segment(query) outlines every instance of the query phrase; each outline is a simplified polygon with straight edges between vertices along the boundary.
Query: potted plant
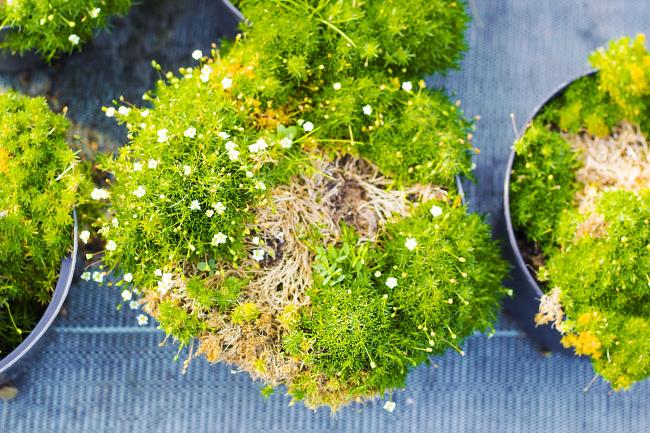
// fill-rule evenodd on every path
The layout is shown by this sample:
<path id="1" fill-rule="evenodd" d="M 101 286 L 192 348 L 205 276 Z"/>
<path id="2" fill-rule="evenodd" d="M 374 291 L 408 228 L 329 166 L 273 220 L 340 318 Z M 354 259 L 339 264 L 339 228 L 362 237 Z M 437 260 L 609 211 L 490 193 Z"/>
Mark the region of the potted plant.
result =
<path id="1" fill-rule="evenodd" d="M 131 5 L 132 0 L 0 0 L 0 71 L 13 71 L 33 66 L 39 57 L 49 62 L 62 53 L 70 53 L 81 48 L 84 43 L 90 40 L 95 30 L 107 28 L 110 16 L 126 14 Z"/>
<path id="2" fill-rule="evenodd" d="M 136 107 L 121 101 L 104 111 L 128 126 L 130 143 L 100 165 L 114 176 L 104 189 L 112 201 L 112 211 L 98 228 L 106 242 L 105 262 L 113 272 L 129 306 L 153 316 L 168 336 L 189 349 L 187 361 L 202 354 L 209 362 L 228 362 L 266 383 L 265 393 L 282 384 L 293 398 L 313 408 L 325 405 L 334 409 L 351 401 L 372 398 L 404 385 L 409 370 L 450 348 L 462 355 L 461 341 L 478 330 L 490 330 L 505 290 L 500 283 L 507 269 L 486 223 L 477 214 L 469 214 L 455 188 L 456 174 L 471 175 L 471 123 L 463 118 L 461 110 L 440 90 L 428 90 L 419 75 L 454 67 L 465 45 L 462 34 L 468 18 L 462 3 L 394 0 L 358 3 L 338 2 L 316 8 L 309 2 L 244 2 L 244 14 L 252 24 L 221 52 L 193 54 L 199 65 L 164 75 L 154 91 L 144 95 L 149 107 Z M 147 324 L 147 315 L 140 313 L 137 322 Z"/>
<path id="3" fill-rule="evenodd" d="M 527 273 L 529 284 L 520 286 L 520 293 L 535 293 L 537 300 L 528 299 L 538 311 L 528 319 L 540 325 L 550 325 L 564 347 L 573 349 L 577 355 L 590 356 L 595 370 L 617 390 L 650 376 L 650 360 L 646 355 L 650 349 L 650 281 L 646 275 L 650 259 L 650 156 L 647 139 L 650 128 L 650 55 L 644 45 L 644 36 L 639 34 L 635 39 L 623 38 L 592 54 L 589 61 L 596 70 L 566 85 L 538 110 L 522 136 L 515 144 L 506 182 L 506 216 L 510 230 L 510 238 L 521 271 Z"/>
<path id="4" fill-rule="evenodd" d="M 1 271 L 0 284 L 0 383 L 12 379 L 25 368 L 26 362 L 60 310 L 71 282 L 75 266 L 77 245 L 77 227 L 74 209 L 80 200 L 77 190 L 82 181 L 74 153 L 68 148 L 65 138 L 68 122 L 63 116 L 51 113 L 44 98 L 31 98 L 12 91 L 0 94 L 0 267 Z"/>

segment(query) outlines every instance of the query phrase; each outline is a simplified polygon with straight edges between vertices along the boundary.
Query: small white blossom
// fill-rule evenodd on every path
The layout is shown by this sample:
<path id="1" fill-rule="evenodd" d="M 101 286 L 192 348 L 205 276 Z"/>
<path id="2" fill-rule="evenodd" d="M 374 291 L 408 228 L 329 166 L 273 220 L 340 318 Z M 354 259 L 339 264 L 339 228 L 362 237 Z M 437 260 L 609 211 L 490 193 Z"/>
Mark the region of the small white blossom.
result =
<path id="1" fill-rule="evenodd" d="M 224 146 L 227 151 L 231 151 L 236 149 L 237 145 L 232 141 L 227 141 Z"/>
<path id="2" fill-rule="evenodd" d="M 245 173 L 246 177 L 250 178 L 254 177 L 254 173 L 250 171 L 247 170 Z"/>
<path id="3" fill-rule="evenodd" d="M 204 65 L 201 70 L 200 79 L 203 83 L 207 83 L 213 70 L 212 69 L 209 65 Z"/>
<path id="4" fill-rule="evenodd" d="M 260 152 L 266 149 L 268 146 L 267 142 L 263 139 L 261 138 L 258 140 L 253 144 L 249 145 L 249 151 L 254 152 L 252 153 Z"/>
<path id="5" fill-rule="evenodd" d="M 370 116 L 372 113 L 372 107 L 369 105 L 365 105 L 362 109 L 364 114 L 368 116 Z"/>
<path id="6" fill-rule="evenodd" d="M 83 241 L 84 244 L 87 244 L 89 240 L 90 234 L 90 232 L 86 230 L 84 230 L 79 234 L 79 238 Z"/>
<path id="7" fill-rule="evenodd" d="M 433 205 L 430 210 L 431 215 L 435 218 L 440 217 L 438 216 L 442 215 L 443 211 L 441 207 L 434 205 Z"/>
<path id="8" fill-rule="evenodd" d="M 223 89 L 226 90 L 232 87 L 233 81 L 231 78 L 227 77 L 225 77 L 221 82 Z"/>
<path id="9" fill-rule="evenodd" d="M 124 302 L 125 301 L 130 301 L 132 298 L 132 292 L 126 289 L 122 291 L 121 296 Z"/>
<path id="10" fill-rule="evenodd" d="M 221 215 L 225 212 L 226 208 L 226 207 L 222 202 L 218 202 L 214 204 L 213 203 L 212 208 L 220 215 Z"/>
<path id="11" fill-rule="evenodd" d="M 185 130 L 183 135 L 188 138 L 192 138 L 191 139 L 195 138 L 197 130 L 193 127 L 189 127 L 189 128 Z"/>
<path id="12" fill-rule="evenodd" d="M 101 8 L 94 8 L 89 11 L 89 16 L 94 19 L 98 18 L 100 13 L 101 13 Z"/>
<path id="13" fill-rule="evenodd" d="M 150 113 L 148 109 L 144 109 L 146 110 L 141 111 L 140 116 L 141 114 L 141 117 L 145 118 L 149 116 L 149 112 Z"/>
<path id="14" fill-rule="evenodd" d="M 252 256 L 252 257 L 255 261 L 260 262 L 263 260 L 264 260 L 265 255 L 265 251 L 262 249 L 257 249 L 253 251 Z"/>
<path id="15" fill-rule="evenodd" d="M 118 110 L 118 113 L 123 116 L 127 116 L 130 113 L 131 109 L 125 106 L 120 106 Z"/>
<path id="16" fill-rule="evenodd" d="M 198 200 L 193 200 L 190 205 L 190 210 L 201 210 L 201 207 Z"/>
<path id="17" fill-rule="evenodd" d="M 131 310 L 135 310 L 139 308 L 139 303 L 136 301 L 134 300 L 129 302 L 129 307 Z"/>
<path id="18" fill-rule="evenodd" d="M 161 279 L 158 283 L 158 290 L 161 295 L 165 295 L 174 285 L 173 278 L 173 274 L 171 273 L 164 273 Z"/>
<path id="19" fill-rule="evenodd" d="M 103 282 L 104 275 L 105 275 L 103 272 L 95 271 L 92 274 L 92 278 L 95 282 L 99 283 Z"/>
<path id="20" fill-rule="evenodd" d="M 193 51 L 192 54 L 192 58 L 195 60 L 200 60 L 203 56 L 203 55 L 202 51 L 197 49 L 198 50 Z"/>
<path id="21" fill-rule="evenodd" d="M 396 406 L 396 403 L 391 401 L 386 401 L 383 407 L 383 409 L 390 413 L 391 413 L 395 410 Z"/>
<path id="22" fill-rule="evenodd" d="M 256 236 L 252 238 L 252 243 L 256 245 L 259 245 L 260 241 L 260 238 L 257 236 Z"/>
<path id="23" fill-rule="evenodd" d="M 191 174 L 192 170 L 192 168 L 188 165 L 184 165 L 183 170 L 184 177 L 185 176 L 189 176 Z"/>
<path id="24" fill-rule="evenodd" d="M 208 209 L 205 213 L 208 218 L 212 217 L 214 215 L 214 211 L 212 209 Z"/>
<path id="25" fill-rule="evenodd" d="M 414 238 L 407 238 L 405 243 L 405 247 L 409 250 L 411 251 L 415 249 L 417 246 L 417 240 Z"/>
<path id="26" fill-rule="evenodd" d="M 292 143 L 293 143 L 292 139 L 289 137 L 285 137 L 280 140 L 280 144 L 282 148 L 286 148 L 287 149 L 292 147 Z"/>
<path id="27" fill-rule="evenodd" d="M 397 284 L 397 279 L 393 277 L 388 277 L 385 283 L 386 285 L 387 286 L 392 289 L 396 287 L 398 283 Z"/>
<path id="28" fill-rule="evenodd" d="M 133 275 L 131 273 L 127 273 L 123 275 L 123 280 L 128 283 L 133 281 Z"/>
<path id="29" fill-rule="evenodd" d="M 143 314 L 139 314 L 137 317 L 137 322 L 139 326 L 146 326 L 148 323 L 148 316 L 147 316 Z"/>
<path id="30" fill-rule="evenodd" d="M 148 164 L 148 168 L 151 169 L 155 169 L 158 167 L 159 163 L 159 161 L 155 159 L 149 159 Z"/>
<path id="31" fill-rule="evenodd" d="M 225 244 L 227 240 L 227 236 L 221 232 L 215 234 L 211 242 L 212 246 L 217 246 L 221 244 Z"/>
<path id="32" fill-rule="evenodd" d="M 240 153 L 238 150 L 233 150 L 235 149 L 228 151 L 229 160 L 234 161 L 238 160 Z"/>
<path id="33" fill-rule="evenodd" d="M 255 185 L 255 188 L 262 191 L 266 190 L 266 186 L 264 182 L 260 181 L 257 181 Z"/>
<path id="34" fill-rule="evenodd" d="M 146 191 L 144 187 L 143 186 L 139 186 L 136 190 L 133 191 L 133 195 L 134 195 L 139 198 L 142 198 L 146 193 Z"/>
<path id="35" fill-rule="evenodd" d="M 93 200 L 97 200 L 108 199 L 110 195 L 109 191 L 104 189 L 99 188 L 95 188 L 91 193 L 91 197 Z"/>
<path id="36" fill-rule="evenodd" d="M 113 218 L 112 218 L 111 222 L 112 226 L 116 228 L 119 227 L 119 220 L 115 217 Z"/>
<path id="37" fill-rule="evenodd" d="M 107 117 L 111 118 L 115 116 L 116 111 L 114 107 L 108 107 L 105 112 L 106 117 Z"/>
<path id="38" fill-rule="evenodd" d="M 85 281 L 89 281 L 91 278 L 91 273 L 87 271 L 85 272 L 83 272 L 81 276 L 81 279 Z"/>
<path id="39" fill-rule="evenodd" d="M 164 274 L 163 273 L 161 269 L 157 269 L 154 271 L 154 275 L 158 277 L 160 277 Z"/>
<path id="40" fill-rule="evenodd" d="M 163 128 L 157 131 L 157 136 L 158 136 L 157 140 L 159 143 L 163 143 L 168 141 L 168 130 Z"/>
<path id="41" fill-rule="evenodd" d="M 138 172 L 142 170 L 143 166 L 143 164 L 139 162 L 135 162 L 133 165 L 133 170 L 134 172 Z"/>
<path id="42" fill-rule="evenodd" d="M 336 90 L 340 90 L 341 88 L 342 87 L 340 82 L 337 82 L 333 84 L 333 89 Z"/>
<path id="43" fill-rule="evenodd" d="M 80 37 L 79 36 L 75 34 L 71 34 L 68 38 L 68 39 L 71 44 L 75 46 L 78 45 L 80 41 Z"/>
<path id="44" fill-rule="evenodd" d="M 411 82 L 409 81 L 407 81 L 402 83 L 402 89 L 408 92 L 412 91 L 412 89 L 413 87 Z"/>
<path id="45" fill-rule="evenodd" d="M 302 125 L 304 130 L 307 132 L 311 132 L 314 128 L 314 126 L 312 122 L 308 121 Z"/>
<path id="46" fill-rule="evenodd" d="M 378 278 L 381 277 L 382 274 L 381 271 L 377 270 L 379 271 L 375 271 L 374 276 Z"/>
<path id="47" fill-rule="evenodd" d="M 117 247 L 116 242 L 112 240 L 108 240 L 105 247 L 107 251 L 115 251 Z"/>
<path id="48" fill-rule="evenodd" d="M 221 138 L 225 140 L 231 137 L 230 136 L 227 132 L 220 131 L 222 132 L 218 132 L 217 136 L 218 135 Z"/>

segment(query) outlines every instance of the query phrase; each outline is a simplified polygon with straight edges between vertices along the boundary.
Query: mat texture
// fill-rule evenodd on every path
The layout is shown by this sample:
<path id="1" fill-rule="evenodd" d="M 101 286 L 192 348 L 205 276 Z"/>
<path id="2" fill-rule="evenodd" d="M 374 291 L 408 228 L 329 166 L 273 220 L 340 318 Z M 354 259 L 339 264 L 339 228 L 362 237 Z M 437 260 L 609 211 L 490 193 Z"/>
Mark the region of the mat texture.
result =
<path id="1" fill-rule="evenodd" d="M 474 336 L 466 342 L 464 359 L 452 352 L 438 359 L 435 366 L 419 368 L 411 375 L 406 389 L 389 396 L 398 404 L 393 414 L 382 410 L 384 400 L 343 409 L 333 418 L 326 409 L 313 412 L 301 406 L 288 407 L 288 398 L 280 391 L 266 401 L 259 394 L 260 385 L 225 365 L 210 366 L 202 360 L 195 361 L 184 376 L 172 346 L 158 347 L 163 335 L 152 326 L 136 327 L 134 311 L 115 311 L 120 296 L 116 290 L 90 283 L 74 284 L 64 314 L 57 320 L 36 366 L 17 383 L 18 395 L 12 402 L 0 402 L 0 433 L 112 433 L 183 433 L 187 432 L 242 433 L 280 432 L 289 433 L 359 432 L 596 433 L 641 433 L 650 432 L 650 383 L 643 383 L 624 393 L 612 393 L 600 379 L 583 392 L 594 376 L 588 361 L 562 356 L 542 356 L 511 322 L 503 318 L 494 337 Z M 498 235 L 503 233 L 501 196 L 505 162 L 514 135 L 509 113 L 514 113 L 520 127 L 533 108 L 559 84 L 587 70 L 586 55 L 611 38 L 650 31 L 650 4 L 645 0 L 475 0 L 475 19 L 467 36 L 471 47 L 461 68 L 445 77 L 431 77 L 430 83 L 447 87 L 461 99 L 467 115 L 481 115 L 474 141 L 482 150 L 476 161 L 478 183 L 465 185 L 472 208 L 488 213 Z M 197 48 L 205 50 L 230 27 L 218 0 L 145 0 L 126 17 L 116 21 L 112 33 L 101 35 L 80 54 L 74 55 L 48 69 L 44 68 L 29 74 L 0 75 L 0 88 L 12 86 L 33 94 L 46 94 L 56 109 L 66 105 L 79 133 L 93 144 L 81 149 L 84 154 L 117 148 L 125 133 L 102 115 L 99 107 L 122 95 L 135 103 L 156 78 L 148 65 L 155 58 L 168 70 L 191 63 L 190 53 Z"/>

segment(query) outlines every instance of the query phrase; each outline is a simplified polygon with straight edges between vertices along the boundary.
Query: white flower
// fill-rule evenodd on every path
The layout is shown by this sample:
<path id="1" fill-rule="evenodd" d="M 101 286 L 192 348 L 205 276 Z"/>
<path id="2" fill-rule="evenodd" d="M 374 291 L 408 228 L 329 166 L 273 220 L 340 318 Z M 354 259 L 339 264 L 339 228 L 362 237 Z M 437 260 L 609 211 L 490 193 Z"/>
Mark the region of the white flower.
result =
<path id="1" fill-rule="evenodd" d="M 386 285 L 387 286 L 392 289 L 396 287 L 397 285 L 397 279 L 393 277 L 388 277 L 385 283 Z"/>
<path id="2" fill-rule="evenodd" d="M 95 9 L 91 9 L 89 12 L 90 17 L 94 19 L 98 18 L 99 14 L 101 13 L 101 9 L 99 8 L 93 8 Z"/>
<path id="3" fill-rule="evenodd" d="M 108 240 L 105 247 L 107 251 L 115 251 L 117 247 L 116 243 L 112 240 Z"/>
<path id="4" fill-rule="evenodd" d="M 104 275 L 105 275 L 103 272 L 95 271 L 92 274 L 92 278 L 95 282 L 99 283 L 103 282 Z"/>
<path id="5" fill-rule="evenodd" d="M 238 160 L 240 153 L 238 150 L 233 150 L 235 149 L 228 151 L 229 160 L 234 161 Z"/>
<path id="6" fill-rule="evenodd" d="M 155 159 L 149 159 L 148 164 L 148 168 L 151 169 L 156 169 L 159 164 L 159 161 Z"/>
<path id="7" fill-rule="evenodd" d="M 185 130 L 183 135 L 188 138 L 195 138 L 197 130 L 193 127 L 189 127 L 189 128 Z"/>
<path id="8" fill-rule="evenodd" d="M 130 301 L 132 298 L 132 292 L 126 289 L 122 291 L 121 296 L 124 302 L 125 301 Z"/>
<path id="9" fill-rule="evenodd" d="M 133 171 L 136 172 L 141 171 L 143 167 L 143 164 L 139 162 L 135 162 L 133 165 Z"/>
<path id="10" fill-rule="evenodd" d="M 263 139 L 261 138 L 258 140 L 253 144 L 248 146 L 250 151 L 254 153 L 264 151 L 268 146 L 267 142 Z"/>
<path id="11" fill-rule="evenodd" d="M 130 113 L 131 109 L 125 106 L 120 106 L 118 110 L 118 113 L 123 116 L 127 116 Z"/>
<path id="12" fill-rule="evenodd" d="M 217 203 L 212 205 L 212 208 L 220 215 L 221 215 L 225 212 L 226 208 L 226 206 L 221 202 L 217 202 Z"/>
<path id="13" fill-rule="evenodd" d="M 83 241 L 84 244 L 87 244 L 90 236 L 90 232 L 86 230 L 84 230 L 79 234 L 79 238 Z"/>
<path id="14" fill-rule="evenodd" d="M 341 88 L 341 83 L 339 82 L 337 82 L 333 84 L 333 89 L 336 90 L 340 90 Z"/>
<path id="15" fill-rule="evenodd" d="M 134 195 L 139 198 L 141 198 L 145 195 L 146 191 L 144 187 L 143 186 L 139 186 L 134 192 L 133 190 L 133 195 Z"/>
<path id="16" fill-rule="evenodd" d="M 307 132 L 311 132 L 314 128 L 314 126 L 312 122 L 308 121 L 302 125 L 304 130 Z"/>
<path id="17" fill-rule="evenodd" d="M 198 200 L 193 200 L 190 205 L 190 210 L 201 210 L 201 207 Z"/>
<path id="18" fill-rule="evenodd" d="M 411 82 L 409 81 L 407 81 L 402 83 L 402 89 L 408 92 L 412 91 L 412 89 L 413 87 Z"/>
<path id="19" fill-rule="evenodd" d="M 137 317 L 137 322 L 139 326 L 144 326 L 148 324 L 148 316 L 147 316 L 143 314 L 139 314 Z"/>
<path id="20" fill-rule="evenodd" d="M 368 116 L 370 116 L 372 113 L 372 107 L 369 105 L 365 105 L 362 109 L 364 114 Z"/>
<path id="21" fill-rule="evenodd" d="M 81 276 L 81 279 L 85 281 L 89 281 L 91 278 L 91 273 L 87 271 L 85 272 L 83 272 Z"/>
<path id="22" fill-rule="evenodd" d="M 256 236 L 252 238 L 252 243 L 256 245 L 259 245 L 260 241 L 260 238 Z"/>
<path id="23" fill-rule="evenodd" d="M 250 178 L 254 177 L 254 173 L 250 171 L 247 170 L 245 173 L 246 177 Z"/>
<path id="24" fill-rule="evenodd" d="M 442 215 L 443 211 L 441 207 L 434 205 L 433 205 L 430 210 L 431 215 L 435 218 L 440 217 L 438 216 Z"/>
<path id="25" fill-rule="evenodd" d="M 255 188 L 262 191 L 266 190 L 266 186 L 264 182 L 261 181 L 257 181 L 255 185 Z"/>
<path id="26" fill-rule="evenodd" d="M 224 146 L 227 151 L 231 151 L 236 149 L 237 145 L 232 141 L 227 141 Z"/>
<path id="27" fill-rule="evenodd" d="M 229 138 L 231 136 L 226 132 L 221 131 L 220 133 L 219 131 L 217 135 L 221 138 L 225 140 Z"/>
<path id="28" fill-rule="evenodd" d="M 164 274 L 163 273 L 161 269 L 157 269 L 154 271 L 154 275 L 158 277 L 160 277 Z"/>
<path id="29" fill-rule="evenodd" d="M 193 51 L 192 54 L 192 58 L 195 60 L 200 60 L 203 56 L 203 55 L 202 51 L 197 49 L 198 50 Z"/>
<path id="30" fill-rule="evenodd" d="M 212 69 L 209 65 L 204 65 L 201 70 L 200 79 L 203 83 L 207 83 L 213 70 Z"/>
<path id="31" fill-rule="evenodd" d="M 255 261 L 260 262 L 263 260 L 264 260 L 265 255 L 265 251 L 262 249 L 257 249 L 253 251 L 252 256 L 252 257 Z"/>
<path id="32" fill-rule="evenodd" d="M 192 170 L 192 168 L 188 165 L 184 165 L 183 168 L 183 172 L 184 176 L 189 176 L 191 174 Z"/>
<path id="33" fill-rule="evenodd" d="M 113 219 L 112 217 L 111 223 L 113 227 L 117 228 L 119 225 L 119 221 L 115 216 Z"/>
<path id="34" fill-rule="evenodd" d="M 71 34 L 68 38 L 69 42 L 73 45 L 78 45 L 80 41 L 80 37 L 75 34 Z"/>
<path id="35" fill-rule="evenodd" d="M 289 137 L 285 137 L 281 139 L 280 144 L 282 148 L 286 148 L 287 149 L 292 147 L 292 143 L 293 143 L 292 139 Z"/>
<path id="36" fill-rule="evenodd" d="M 212 209 L 208 209 L 205 213 L 208 218 L 209 216 L 209 218 L 213 216 L 214 215 L 214 211 Z"/>
<path id="37" fill-rule="evenodd" d="M 149 112 L 150 113 L 148 109 L 144 109 L 146 110 L 141 111 L 140 116 L 141 114 L 141 117 L 145 118 L 149 116 Z"/>
<path id="38" fill-rule="evenodd" d="M 132 282 L 133 280 L 133 275 L 131 273 L 127 273 L 123 275 L 123 280 L 126 282 Z"/>
<path id="39" fill-rule="evenodd" d="M 225 77 L 221 82 L 223 89 L 226 90 L 232 87 L 233 81 L 231 78 L 227 77 Z"/>
<path id="40" fill-rule="evenodd" d="M 129 302 L 129 307 L 131 310 L 135 310 L 139 308 L 139 304 L 138 302 L 133 300 Z"/>
<path id="41" fill-rule="evenodd" d="M 411 251 L 415 249 L 417 246 L 417 240 L 414 238 L 407 238 L 405 243 L 405 247 L 409 250 Z"/>
<path id="42" fill-rule="evenodd" d="M 386 401 L 383 407 L 383 409 L 390 413 L 391 413 L 395 410 L 396 406 L 396 403 L 391 401 Z"/>
<path id="43" fill-rule="evenodd" d="M 173 274 L 171 273 L 164 273 L 161 279 L 158 283 L 158 290 L 161 295 L 165 295 L 174 285 L 173 278 Z"/>
<path id="44" fill-rule="evenodd" d="M 93 200 L 97 200 L 108 199 L 110 195 L 109 191 L 104 189 L 99 188 L 95 188 L 91 193 L 91 197 Z"/>
<path id="45" fill-rule="evenodd" d="M 111 118 L 115 116 L 116 111 L 114 107 L 109 107 L 106 109 L 105 116 Z"/>
<path id="46" fill-rule="evenodd" d="M 168 141 L 168 130 L 163 128 L 163 129 L 158 130 L 157 133 L 158 139 L 156 140 L 160 143 L 163 143 Z"/>
<path id="47" fill-rule="evenodd" d="M 217 246 L 221 244 L 225 244 L 227 240 L 227 236 L 221 232 L 215 234 L 211 242 L 212 246 Z"/>
<path id="48" fill-rule="evenodd" d="M 381 271 L 377 270 L 379 271 L 375 271 L 374 276 L 378 278 L 382 275 Z"/>

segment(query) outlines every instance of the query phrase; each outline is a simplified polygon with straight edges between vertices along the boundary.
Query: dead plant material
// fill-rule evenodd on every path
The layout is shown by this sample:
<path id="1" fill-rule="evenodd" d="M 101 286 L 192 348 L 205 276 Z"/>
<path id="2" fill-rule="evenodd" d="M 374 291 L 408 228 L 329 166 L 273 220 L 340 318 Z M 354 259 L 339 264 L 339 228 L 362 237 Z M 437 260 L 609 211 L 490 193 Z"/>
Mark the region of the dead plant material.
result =
<path id="1" fill-rule="evenodd" d="M 535 321 L 536 325 L 544 325 L 548 324 L 562 332 L 563 328 L 564 314 L 560 299 L 561 293 L 559 288 L 555 287 L 549 292 L 543 295 L 540 300 L 539 311 L 535 316 Z"/>

